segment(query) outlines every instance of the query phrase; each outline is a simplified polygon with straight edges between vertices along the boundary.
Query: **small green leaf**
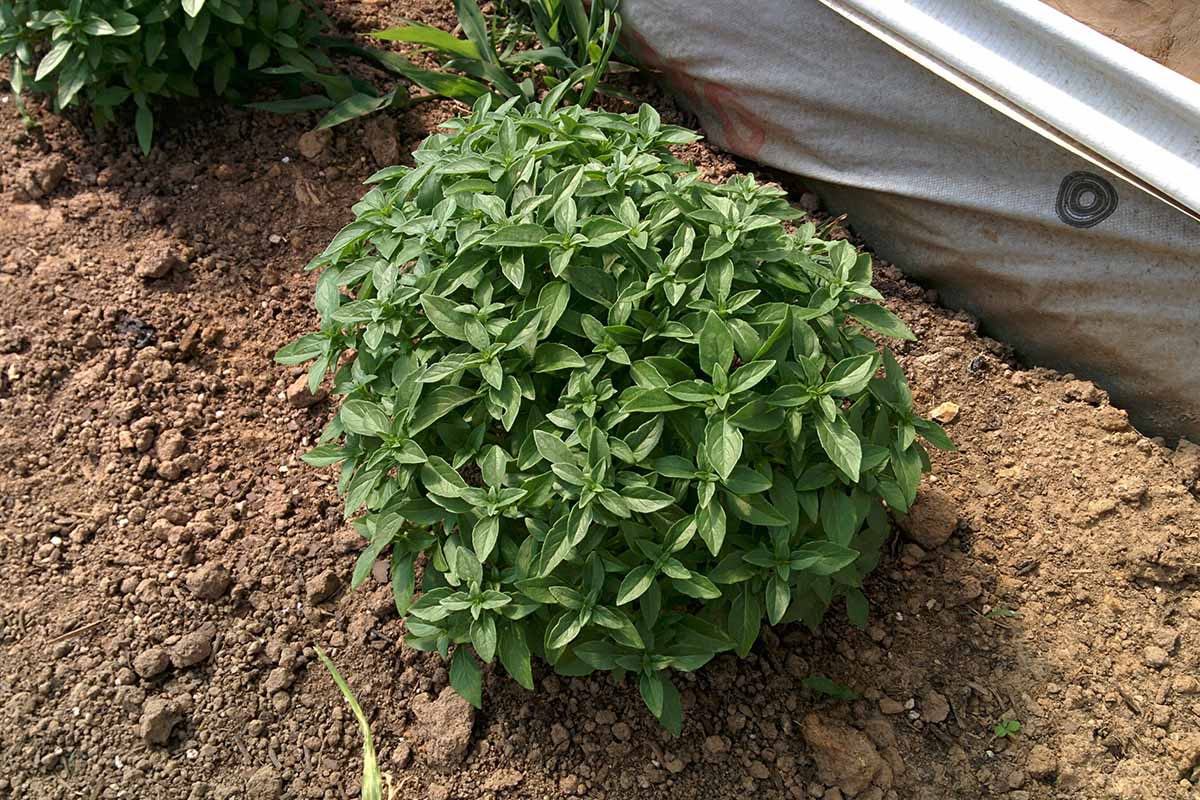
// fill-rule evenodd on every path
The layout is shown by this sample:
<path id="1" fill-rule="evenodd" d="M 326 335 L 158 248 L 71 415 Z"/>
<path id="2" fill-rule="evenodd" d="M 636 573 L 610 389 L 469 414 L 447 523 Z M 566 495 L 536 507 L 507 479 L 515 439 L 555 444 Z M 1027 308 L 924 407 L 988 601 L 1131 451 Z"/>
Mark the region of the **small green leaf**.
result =
<path id="1" fill-rule="evenodd" d="M 849 315 L 870 329 L 887 336 L 898 339 L 911 341 L 917 338 L 901 319 L 884 307 L 872 304 L 852 305 L 848 311 Z"/>
<path id="2" fill-rule="evenodd" d="M 858 482 L 862 455 L 861 444 L 857 435 L 849 426 L 844 417 L 838 416 L 832 424 L 821 417 L 816 418 L 816 426 L 820 443 L 825 452 L 833 463 L 846 478 L 852 482 Z"/>
<path id="3" fill-rule="evenodd" d="M 452 659 L 449 673 L 451 685 L 456 692 L 476 708 L 482 708 L 482 683 L 481 672 L 478 665 L 465 647 L 458 646 Z"/>
<path id="4" fill-rule="evenodd" d="M 723 480 L 729 478 L 741 458 L 743 446 L 743 435 L 725 416 L 715 418 L 708 424 L 705 434 L 705 452 L 712 467 Z"/>
<path id="5" fill-rule="evenodd" d="M 734 351 L 733 339 L 728 327 L 715 312 L 709 311 L 699 335 L 699 356 L 700 366 L 708 375 L 713 375 L 717 365 L 723 370 L 727 370 L 732 362 Z"/>
<path id="6" fill-rule="evenodd" d="M 391 427 L 390 421 L 379 405 L 365 400 L 347 400 L 342 406 L 339 413 L 339 417 L 345 429 L 350 432 L 368 436 L 380 436 L 387 433 Z"/>

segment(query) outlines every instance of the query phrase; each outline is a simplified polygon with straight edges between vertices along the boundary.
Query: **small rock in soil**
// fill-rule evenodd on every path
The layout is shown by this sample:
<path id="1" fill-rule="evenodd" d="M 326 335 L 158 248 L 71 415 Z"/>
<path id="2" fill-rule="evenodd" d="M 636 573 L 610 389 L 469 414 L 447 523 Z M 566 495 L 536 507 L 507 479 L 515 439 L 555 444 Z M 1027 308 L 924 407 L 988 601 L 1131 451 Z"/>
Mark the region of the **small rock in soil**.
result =
<path id="1" fill-rule="evenodd" d="M 226 594 L 232 586 L 233 578 L 229 571 L 223 564 L 213 562 L 201 566 L 189 573 L 186 582 L 188 589 L 197 597 L 203 600 L 213 601 L 218 600 Z"/>
<path id="2" fill-rule="evenodd" d="M 186 451 L 186 440 L 183 434 L 177 430 L 166 430 L 159 435 L 155 443 L 155 453 L 161 461 L 170 461 L 176 459 Z"/>
<path id="3" fill-rule="evenodd" d="M 483 787 L 485 791 L 497 792 L 518 786 L 524 779 L 523 773 L 514 769 L 506 768 L 501 768 L 492 773 L 483 783 Z"/>
<path id="4" fill-rule="evenodd" d="M 16 178 L 16 191 L 19 199 L 38 200 L 53 192 L 61 182 L 66 173 L 67 165 L 66 159 L 59 155 L 53 155 L 48 158 L 26 168 L 19 173 Z"/>
<path id="5" fill-rule="evenodd" d="M 197 631 L 185 635 L 178 641 L 172 649 L 170 655 L 171 662 L 177 669 L 184 669 L 198 664 L 204 661 L 212 654 L 212 635 L 206 631 Z"/>
<path id="6" fill-rule="evenodd" d="M 1180 777 L 1188 777 L 1200 764 L 1200 733 L 1175 734 L 1167 741 L 1167 748 L 1176 764 Z"/>
<path id="7" fill-rule="evenodd" d="M 150 280 L 164 277 L 173 269 L 182 263 L 178 255 L 171 249 L 163 248 L 148 252 L 141 258 L 135 268 L 135 275 L 144 280 Z"/>
<path id="8" fill-rule="evenodd" d="M 885 697 L 879 700 L 879 706 L 880 712 L 886 715 L 895 715 L 903 713 L 905 709 L 904 703 Z"/>
<path id="9" fill-rule="evenodd" d="M 809 713 L 801 723 L 801 732 L 811 751 L 821 780 L 828 785 L 838 786 L 844 794 L 854 797 L 864 791 L 886 764 L 867 735 L 843 722 L 826 718 L 816 713 Z"/>
<path id="10" fill-rule="evenodd" d="M 328 129 L 307 131 L 298 138 L 297 148 L 302 156 L 309 160 L 315 160 L 321 157 L 333 139 L 333 132 Z"/>
<path id="11" fill-rule="evenodd" d="M 170 665 L 170 658 L 164 649 L 157 647 L 152 647 L 139 654 L 133 661 L 133 667 L 135 672 L 144 679 L 151 679 L 164 672 Z"/>
<path id="12" fill-rule="evenodd" d="M 1089 381 L 1078 380 L 1068 382 L 1064 388 L 1063 395 L 1065 400 L 1083 402 L 1093 405 L 1099 405 L 1105 398 L 1105 394 Z"/>
<path id="13" fill-rule="evenodd" d="M 283 790 L 283 782 L 271 766 L 263 766 L 251 775 L 247 782 L 246 795 L 246 800 L 276 800 L 281 797 Z"/>
<path id="14" fill-rule="evenodd" d="M 294 682 L 294 675 L 290 670 L 283 667 L 276 667 L 269 674 L 265 684 L 265 688 L 268 694 L 272 695 L 278 692 L 284 691 L 291 687 Z"/>
<path id="15" fill-rule="evenodd" d="M 318 604 L 327 600 L 335 594 L 339 587 L 340 582 L 335 572 L 331 569 L 327 569 L 306 581 L 305 587 L 307 600 L 311 604 Z"/>
<path id="16" fill-rule="evenodd" d="M 426 694 L 418 695 L 412 703 L 411 710 L 415 719 L 414 737 L 427 762 L 436 769 L 447 770 L 455 768 L 463 759 L 470 743 L 475 716 L 475 709 L 451 688 L 446 686 L 435 700 Z"/>
<path id="17" fill-rule="evenodd" d="M 940 404 L 930 411 L 930 417 L 934 420 L 943 424 L 947 424 L 954 421 L 957 417 L 961 407 L 956 403 L 947 401 Z"/>
<path id="18" fill-rule="evenodd" d="M 712 757 L 716 757 L 728 752 L 729 746 L 724 738 L 718 735 L 709 735 L 704 741 L 703 746 L 706 753 Z"/>
<path id="19" fill-rule="evenodd" d="M 907 515 L 898 516 L 897 521 L 900 527 L 908 537 L 927 550 L 932 550 L 944 544 L 955 531 L 959 519 L 956 503 L 946 492 L 934 487 L 925 487 L 921 491 Z"/>
<path id="20" fill-rule="evenodd" d="M 1047 746 L 1038 744 L 1033 747 L 1027 760 L 1026 769 L 1029 775 L 1039 780 L 1046 781 L 1052 780 L 1058 774 L 1058 763 L 1056 755 Z"/>
<path id="21" fill-rule="evenodd" d="M 175 725 L 182 721 L 182 716 L 177 707 L 173 702 L 161 697 L 154 697 L 146 701 L 143 707 L 139 728 L 140 735 L 149 745 L 162 745 L 167 742 Z"/>
<path id="22" fill-rule="evenodd" d="M 393 119 L 385 117 L 372 117 L 364 127 L 364 136 L 367 146 L 377 166 L 382 167 L 396 164 L 400 158 L 396 123 Z"/>
<path id="23" fill-rule="evenodd" d="M 921 706 L 921 712 L 922 718 L 931 723 L 942 723 L 949 717 L 950 707 L 946 697 L 938 692 L 931 690 L 924 697 Z"/>
<path id="24" fill-rule="evenodd" d="M 1156 669 L 1160 669 L 1168 665 L 1170 661 L 1170 657 L 1168 653 L 1164 648 L 1154 645 L 1150 645 L 1142 650 L 1143 659 L 1148 666 Z"/>
<path id="25" fill-rule="evenodd" d="M 1200 479 L 1200 446 L 1186 439 L 1180 439 L 1172 459 L 1172 463 L 1183 475 L 1185 482 L 1191 482 Z"/>
<path id="26" fill-rule="evenodd" d="M 307 375 L 302 375 L 287 387 L 285 395 L 290 406 L 297 409 L 307 408 L 324 399 L 327 394 L 327 390 L 320 386 L 315 394 L 309 391 Z"/>

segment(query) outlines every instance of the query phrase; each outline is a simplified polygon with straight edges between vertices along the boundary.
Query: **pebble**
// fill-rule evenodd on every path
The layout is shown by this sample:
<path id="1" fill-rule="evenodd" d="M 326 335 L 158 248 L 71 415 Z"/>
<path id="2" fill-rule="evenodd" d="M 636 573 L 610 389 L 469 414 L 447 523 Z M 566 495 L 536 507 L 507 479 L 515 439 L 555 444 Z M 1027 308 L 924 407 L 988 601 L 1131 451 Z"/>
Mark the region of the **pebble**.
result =
<path id="1" fill-rule="evenodd" d="M 949 717 L 950 707 L 947 698 L 943 695 L 936 691 L 930 690 L 924 695 L 921 707 L 922 717 L 927 721 L 933 723 L 942 723 Z"/>
<path id="2" fill-rule="evenodd" d="M 147 700 L 143 706 L 139 727 L 140 736 L 150 745 L 162 745 L 167 742 L 173 729 L 183 718 L 178 708 L 173 702 L 161 697 L 154 697 Z"/>
<path id="3" fill-rule="evenodd" d="M 283 790 L 283 781 L 271 766 L 263 766 L 253 773 L 247 781 L 246 790 L 246 800 L 276 800 L 282 796 Z"/>
<path id="4" fill-rule="evenodd" d="M 310 604 L 316 604 L 326 601 L 336 593 L 340 585 L 337 575 L 332 569 L 327 569 L 308 579 L 305 585 L 306 598 Z"/>
<path id="5" fill-rule="evenodd" d="M 165 249 L 146 253 L 138 262 L 134 270 L 136 277 L 146 280 L 158 279 L 165 276 L 182 263 L 181 259 L 173 250 Z"/>
<path id="6" fill-rule="evenodd" d="M 871 784 L 878 773 L 884 771 L 887 765 L 868 736 L 842 721 L 813 712 L 804 717 L 801 723 L 801 734 L 811 750 L 821 780 L 828 785 L 841 787 L 842 792 L 852 797 L 861 797 Z"/>
<path id="7" fill-rule="evenodd" d="M 954 402 L 946 401 L 933 408 L 929 416 L 938 423 L 947 424 L 954 421 L 957 417 L 960 410 L 960 406 Z"/>
<path id="8" fill-rule="evenodd" d="M 333 139 L 333 132 L 328 129 L 309 131 L 299 136 L 297 143 L 297 148 L 302 156 L 309 160 L 315 160 L 321 157 Z"/>
<path id="9" fill-rule="evenodd" d="M 269 674 L 265 684 L 265 689 L 268 694 L 274 695 L 275 693 L 284 691 L 290 688 L 294 682 L 294 675 L 290 670 L 283 667 L 275 667 Z"/>
<path id="10" fill-rule="evenodd" d="M 1027 760 L 1026 767 L 1028 774 L 1036 779 L 1045 781 L 1053 779 L 1058 771 L 1058 763 L 1056 755 L 1049 747 L 1040 744 L 1033 747 Z"/>
<path id="11" fill-rule="evenodd" d="M 305 374 L 300 376 L 289 385 L 285 392 L 286 400 L 291 407 L 298 409 L 308 408 L 324 399 L 327 395 L 327 390 L 320 386 L 315 394 L 309 391 L 308 384 L 308 378 Z"/>
<path id="12" fill-rule="evenodd" d="M 461 763 L 470 744 L 475 717 L 475 709 L 451 688 L 446 686 L 436 698 L 426 694 L 418 695 L 412 702 L 410 708 L 416 724 L 409 730 L 431 767 L 441 770 L 453 770 Z"/>
<path id="13" fill-rule="evenodd" d="M 170 665 L 170 659 L 166 651 L 159 647 L 152 647 L 139 654 L 133 661 L 133 667 L 135 672 L 144 679 L 151 679 L 166 671 Z"/>
<path id="14" fill-rule="evenodd" d="M 895 715 L 903 713 L 905 709 L 905 705 L 900 702 L 884 696 L 879 702 L 879 706 L 880 712 L 886 715 Z"/>
<path id="15" fill-rule="evenodd" d="M 957 527 L 959 519 L 957 504 L 949 494 L 935 487 L 929 486 L 922 489 L 908 514 L 897 517 L 897 523 L 905 534 L 928 552 L 942 545 L 951 537 Z"/>
<path id="16" fill-rule="evenodd" d="M 186 583 L 189 590 L 197 597 L 202 600 L 213 601 L 221 599 L 229 590 L 233 583 L 232 575 L 222 563 L 210 562 L 195 569 L 187 576 Z"/>
<path id="17" fill-rule="evenodd" d="M 184 635 L 171 650 L 170 657 L 171 662 L 177 669 L 184 669 L 199 664 L 208 659 L 212 651 L 212 633 L 202 630 Z"/>
<path id="18" fill-rule="evenodd" d="M 1143 649 L 1142 654 L 1144 662 L 1149 666 L 1156 669 L 1160 669 L 1168 665 L 1170 661 L 1170 657 L 1167 651 L 1163 648 L 1156 645 L 1150 645 Z"/>

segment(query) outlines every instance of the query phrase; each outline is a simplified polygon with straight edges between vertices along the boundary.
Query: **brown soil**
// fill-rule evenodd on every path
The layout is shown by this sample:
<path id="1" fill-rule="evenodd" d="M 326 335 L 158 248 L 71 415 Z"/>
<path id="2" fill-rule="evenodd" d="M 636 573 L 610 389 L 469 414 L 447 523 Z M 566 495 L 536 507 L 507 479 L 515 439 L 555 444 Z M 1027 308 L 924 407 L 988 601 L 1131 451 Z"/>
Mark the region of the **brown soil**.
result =
<path id="1" fill-rule="evenodd" d="M 1093 385 L 1012 362 L 1005 349 L 888 266 L 880 270 L 878 286 L 921 339 L 900 352 L 921 409 L 952 401 L 961 408 L 948 427 L 962 449 L 936 457 L 922 509 L 869 585 L 873 623 L 861 632 L 832 617 L 818 636 L 793 627 L 775 631 L 744 661 L 725 657 L 681 681 L 687 714 L 682 738 L 672 740 L 643 709 L 636 687 L 604 677 L 568 681 L 540 670 L 536 695 L 493 672 L 485 683 L 485 710 L 474 716 L 442 691 L 448 676 L 437 657 L 406 650 L 386 585 L 344 588 L 361 540 L 342 520 L 332 475 L 298 461 L 333 408 L 290 388 L 300 372 L 272 365 L 273 351 L 314 324 L 312 277 L 300 268 L 346 221 L 388 126 L 345 127 L 301 157 L 299 139 L 310 120 L 224 110 L 194 110 L 164 131 L 153 158 L 142 161 L 124 133 L 106 142 L 44 113 L 42 130 L 27 135 L 10 104 L 0 112 L 0 536 L 0 797 L 345 798 L 358 791 L 359 733 L 312 648 L 321 645 L 345 672 L 372 719 L 383 764 L 405 798 L 715 798 L 754 792 L 765 798 L 1193 798 L 1200 754 L 1200 597 L 1194 593 L 1200 573 L 1200 448 L 1171 449 L 1134 431 Z M 364 29 L 414 17 L 446 26 L 448 3 L 345 5 Z M 400 153 L 406 153 L 455 107 L 437 102 L 395 118 Z M 823 674 L 862 695 L 852 703 L 824 698 L 802 682 Z M 730 159 L 701 146 L 688 151 L 714 177 L 738 168 Z M 996 740 L 991 730 L 1002 718 L 1021 721 L 1019 734 Z"/>
<path id="2" fill-rule="evenodd" d="M 1094 29 L 1194 80 L 1200 81 L 1200 6 L 1193 0 L 1042 0 L 1049 5 L 1088 25 Z"/>

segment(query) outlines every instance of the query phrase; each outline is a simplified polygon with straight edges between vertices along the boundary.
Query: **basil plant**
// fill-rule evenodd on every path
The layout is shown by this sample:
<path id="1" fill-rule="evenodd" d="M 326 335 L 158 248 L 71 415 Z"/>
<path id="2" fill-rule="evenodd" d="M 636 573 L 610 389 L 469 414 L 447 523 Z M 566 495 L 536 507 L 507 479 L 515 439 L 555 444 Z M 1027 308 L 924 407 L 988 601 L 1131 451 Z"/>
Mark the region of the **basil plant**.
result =
<path id="1" fill-rule="evenodd" d="M 284 365 L 313 361 L 308 380 L 314 389 L 331 372 L 341 407 L 305 460 L 315 466 L 339 464 L 347 515 L 369 542 L 354 572 L 360 583 L 378 558 L 390 558 L 392 587 L 412 646 L 451 657 L 451 684 L 476 706 L 481 702 L 481 662 L 499 661 L 516 682 L 533 689 L 532 655 L 568 676 L 606 670 L 635 676 L 648 709 L 675 734 L 681 729 L 680 700 L 669 671 L 695 671 L 721 652 L 749 653 L 765 623 L 818 623 L 829 605 L 843 601 L 853 622 L 866 622 L 862 578 L 876 565 L 890 529 L 885 507 L 905 511 L 929 462 L 917 435 L 942 448 L 951 446 L 940 427 L 915 415 L 902 370 L 863 330 L 901 339 L 914 338 L 871 286 L 871 259 L 843 241 L 821 241 L 808 221 L 789 231 L 783 222 L 797 217 L 780 190 L 745 176 L 708 184 L 668 149 L 700 137 L 664 123 L 649 105 L 634 116 L 557 106 L 558 91 L 520 111 L 512 100 L 492 110 L 488 97 L 419 146 L 413 165 L 378 171 L 349 224 L 313 262 L 320 327 L 278 352 Z"/>

